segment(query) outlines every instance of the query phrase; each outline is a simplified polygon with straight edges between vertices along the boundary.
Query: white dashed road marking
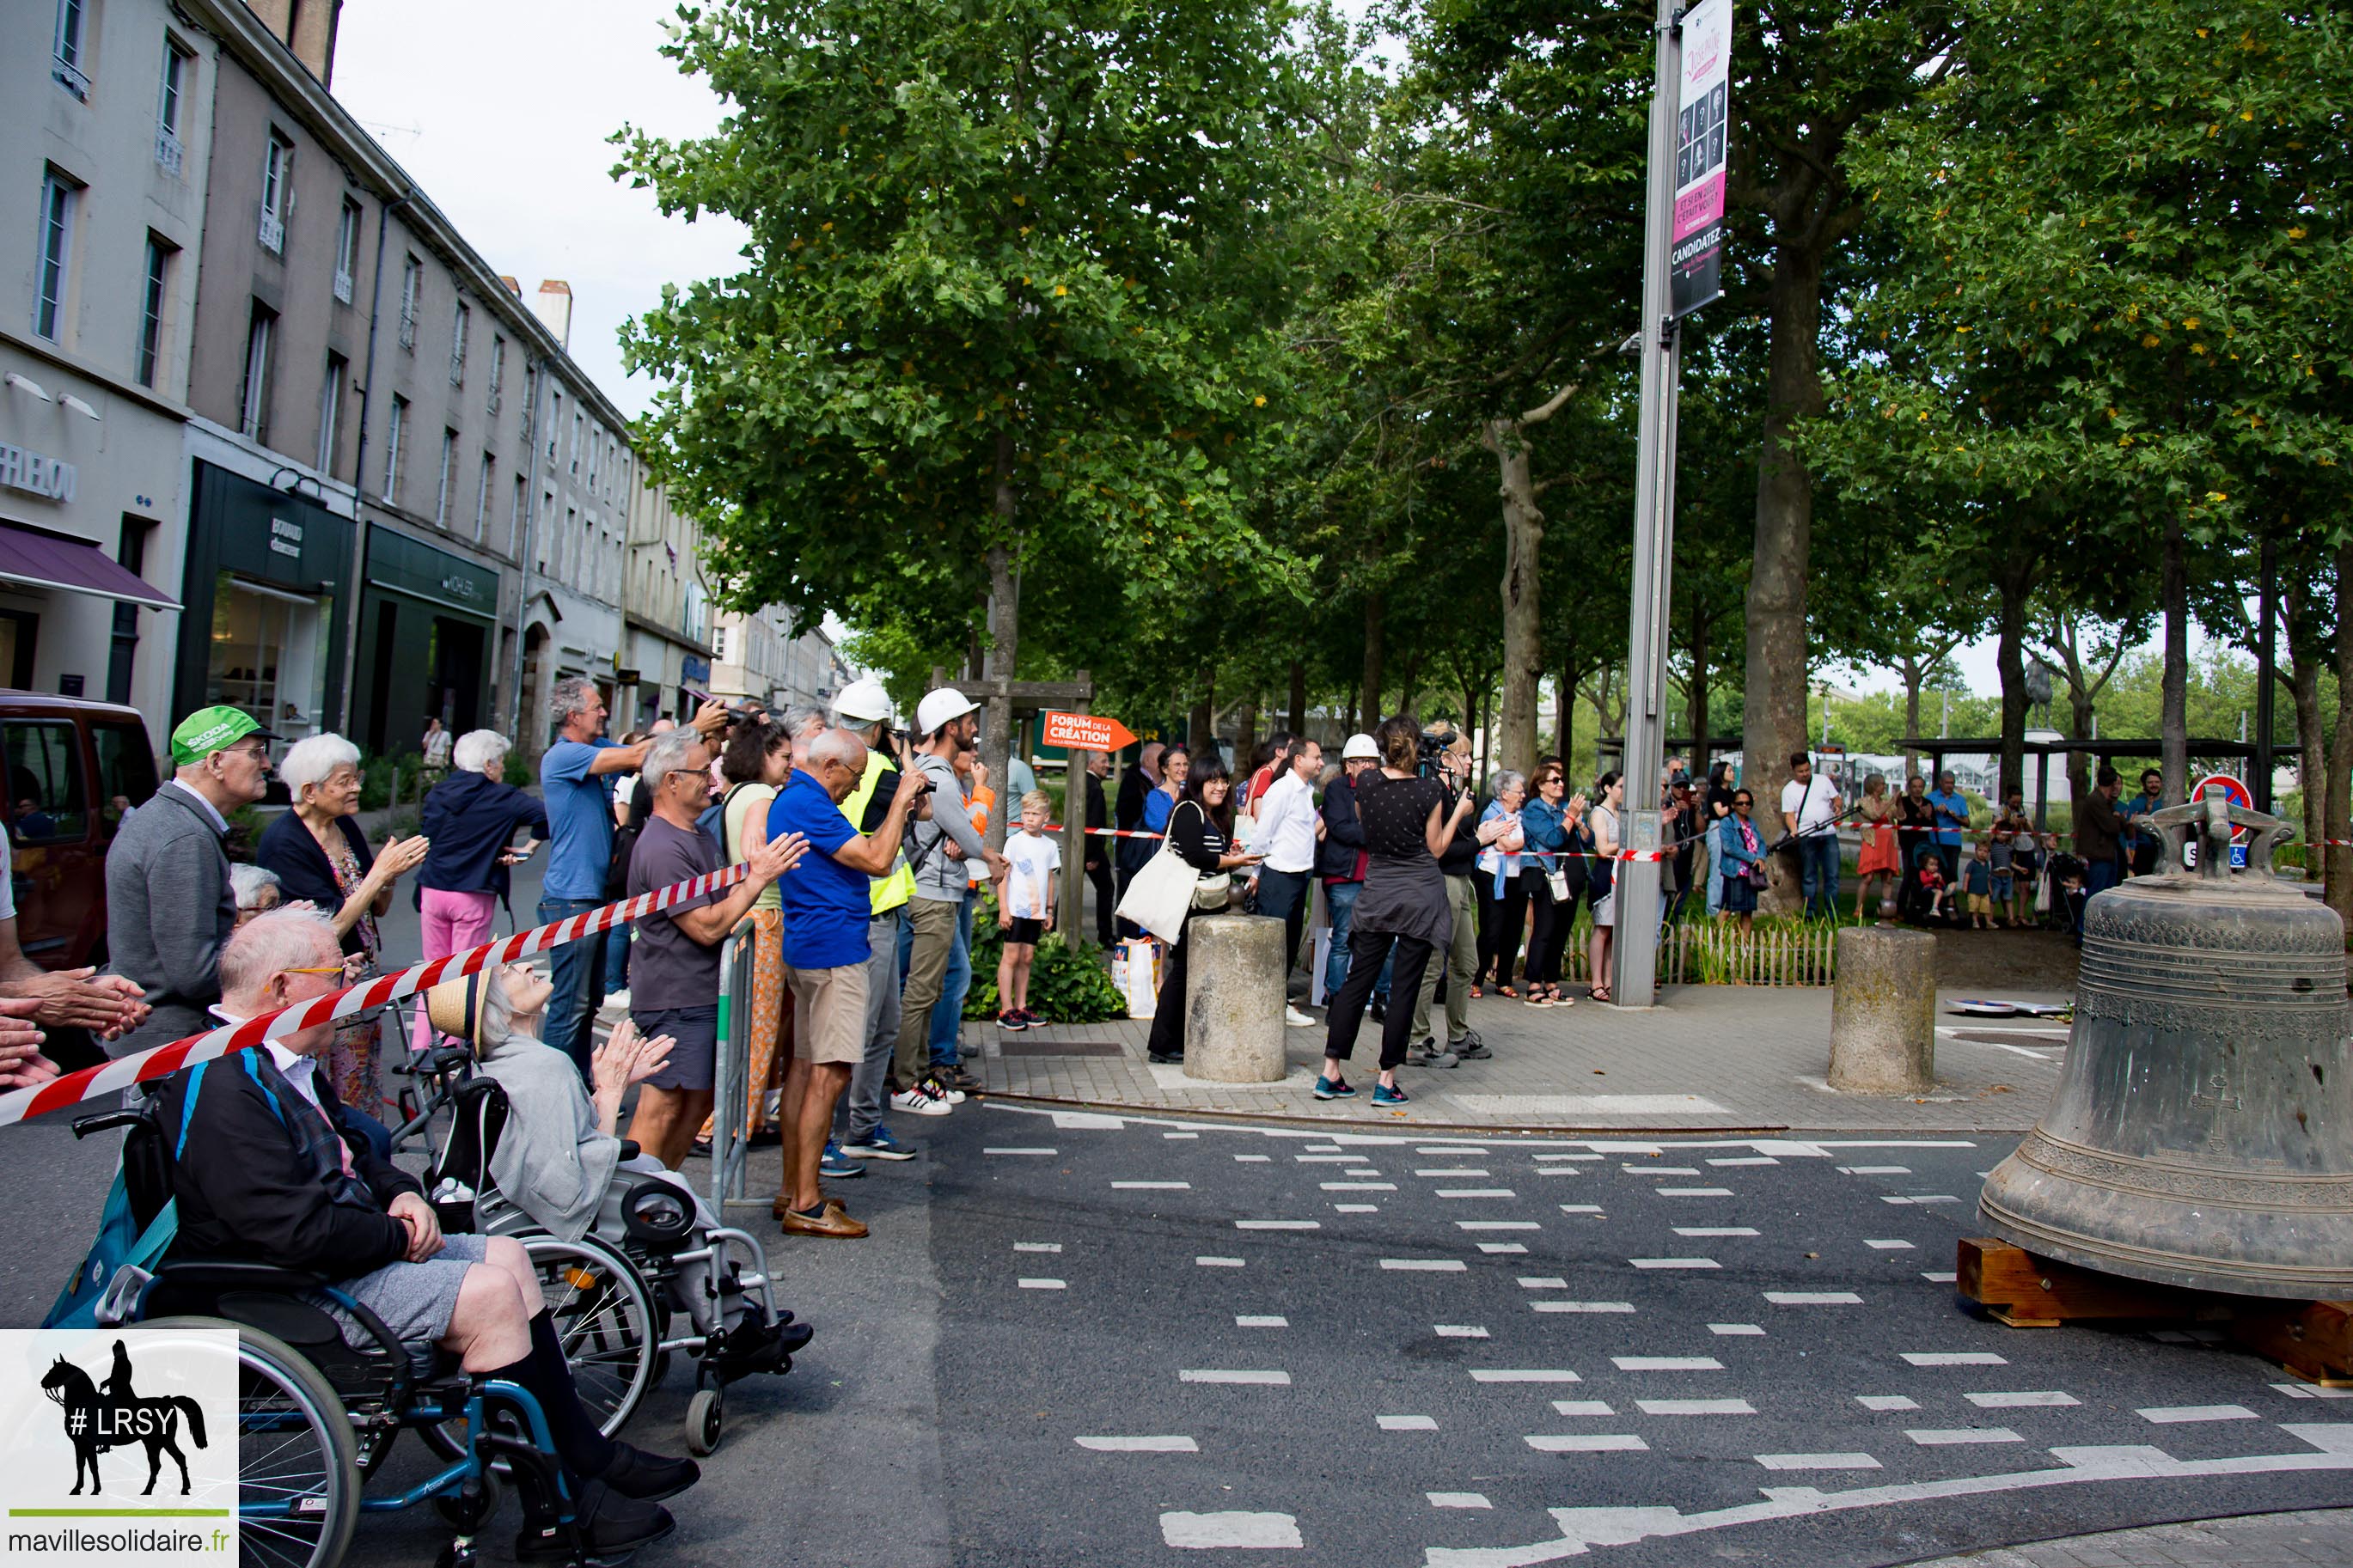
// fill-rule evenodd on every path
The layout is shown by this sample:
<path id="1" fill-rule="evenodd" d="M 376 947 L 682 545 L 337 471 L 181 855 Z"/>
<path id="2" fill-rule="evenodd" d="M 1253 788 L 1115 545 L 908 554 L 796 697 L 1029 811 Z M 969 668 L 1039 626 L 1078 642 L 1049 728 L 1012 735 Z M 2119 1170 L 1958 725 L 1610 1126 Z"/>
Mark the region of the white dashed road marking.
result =
<path id="1" fill-rule="evenodd" d="M 1263 1370 L 1184 1370 L 1179 1373 L 1180 1382 L 1192 1384 L 1288 1386 L 1291 1383 L 1290 1374 L 1283 1371 Z"/>
<path id="2" fill-rule="evenodd" d="M 1560 1400 L 1552 1402 L 1553 1409 L 1560 1415 L 1577 1417 L 1612 1417 L 1616 1413 L 1609 1402 L 1599 1400 Z"/>
<path id="3" fill-rule="evenodd" d="M 1630 1301 L 1618 1301 L 1540 1300 L 1531 1303 L 1532 1309 L 1538 1313 L 1600 1314 L 1633 1313 L 1636 1307 Z"/>
<path id="4" fill-rule="evenodd" d="M 1066 1281 L 1057 1279 L 1035 1278 L 1021 1278 L 1018 1282 L 1020 1289 L 1060 1290 L 1067 1289 Z"/>
<path id="5" fill-rule="evenodd" d="M 1489 1331 L 1484 1326 L 1440 1324 L 1434 1326 L 1434 1332 L 1440 1338 L 1472 1339 L 1486 1339 L 1490 1337 Z"/>
<path id="6" fill-rule="evenodd" d="M 1285 1513 L 1233 1511 L 1201 1513 L 1187 1511 L 1166 1511 L 1159 1515 L 1165 1544 L 1176 1549 L 1255 1548 L 1259 1549 L 1303 1548 L 1303 1542 L 1293 1516 Z"/>
<path id="7" fill-rule="evenodd" d="M 1015 1243 L 1016 1252 L 1058 1254 L 1062 1251 L 1062 1244 L 1048 1243 Z"/>
<path id="8" fill-rule="evenodd" d="M 1661 1186 L 1654 1189 L 1658 1195 L 1665 1197 L 1728 1197 L 1734 1195 L 1731 1189 L 1720 1187 L 1693 1186 Z"/>
<path id="9" fill-rule="evenodd" d="M 1195 1259 L 1197 1266 L 1217 1268 L 1245 1268 L 1245 1260 L 1240 1258 L 1207 1256 L 1197 1256 Z"/>
<path id="10" fill-rule="evenodd" d="M 1399 1271 L 1460 1272 L 1466 1268 L 1466 1264 L 1459 1259 L 1427 1259 L 1385 1258 L 1380 1260 L 1380 1266 L 1384 1270 Z"/>
<path id="11" fill-rule="evenodd" d="M 1736 1398 L 1720 1399 L 1638 1399 L 1635 1404 L 1646 1415 L 1667 1416 L 1692 1415 L 1750 1415 L 1757 1414 L 1746 1399 Z"/>
<path id="12" fill-rule="evenodd" d="M 1873 1469 L 1882 1468 L 1881 1462 L 1868 1453 L 1840 1452 L 1836 1453 L 1804 1453 L 1759 1455 L 1753 1457 L 1761 1467 L 1776 1471 Z"/>
<path id="13" fill-rule="evenodd" d="M 1320 1228 L 1320 1222 L 1313 1220 L 1240 1220 L 1235 1222 L 1237 1228 L 1244 1230 L 1313 1230 Z"/>
<path id="14" fill-rule="evenodd" d="M 2074 1406 L 2081 1403 L 2077 1398 L 2062 1391 L 2021 1391 L 2011 1392 L 1968 1393 L 1963 1396 L 1979 1408 L 1997 1409 Z"/>
<path id="15" fill-rule="evenodd" d="M 986 1155 L 1014 1156 L 1055 1156 L 1058 1152 L 1057 1149 L 1042 1147 L 984 1147 L 982 1152 Z"/>
<path id="16" fill-rule="evenodd" d="M 1483 1510 L 1492 1508 L 1492 1503 L 1484 1495 L 1473 1492 L 1441 1492 L 1432 1491 L 1425 1494 L 1430 1504 L 1435 1508 Z"/>
<path id="17" fill-rule="evenodd" d="M 1418 1178 L 1438 1178 L 1479 1179 L 1490 1177 L 1490 1170 L 1474 1168 L 1419 1168 L 1413 1172 Z"/>
<path id="18" fill-rule="evenodd" d="M 1552 1453 L 1631 1451 L 1649 1451 L 1649 1444 L 1640 1436 L 1629 1434 L 1572 1434 L 1568 1435 L 1533 1435 L 1525 1437 L 1526 1444 L 1535 1451 Z"/>
<path id="19" fill-rule="evenodd" d="M 1713 1258 L 1631 1258 L 1628 1260 L 1634 1268 L 1644 1270 L 1713 1270 L 1722 1267 Z"/>
<path id="20" fill-rule="evenodd" d="M 1384 1415 L 1377 1417 L 1377 1426 L 1383 1431 L 1435 1431 L 1438 1425 L 1432 1416 L 1415 1415 Z"/>
<path id="21" fill-rule="evenodd" d="M 1187 1182 L 1150 1181 L 1114 1181 L 1111 1184 L 1114 1190 L 1148 1190 L 1182 1191 L 1190 1190 L 1190 1184 Z"/>
<path id="22" fill-rule="evenodd" d="M 2007 1428 L 1930 1429 L 1910 1429 L 1905 1435 L 1916 1445 L 1926 1447 L 1985 1445 L 2014 1443 L 2024 1440 L 2017 1434 Z"/>
<path id="23" fill-rule="evenodd" d="M 1619 1370 L 1629 1372 L 1694 1372 L 1724 1370 L 1721 1363 L 1711 1357 L 1629 1356 L 1615 1356 L 1610 1359 Z"/>
<path id="24" fill-rule="evenodd" d="M 1916 1367 L 1940 1367 L 1971 1365 L 2008 1365 L 2005 1358 L 1993 1352 L 1903 1352 L 1902 1359 Z"/>
<path id="25" fill-rule="evenodd" d="M 1867 1247 L 1877 1250 L 1908 1250 L 1915 1249 L 1915 1244 L 1907 1240 L 1892 1238 L 1881 1238 L 1877 1239 L 1866 1239 L 1864 1244 Z"/>
<path id="26" fill-rule="evenodd" d="M 1100 1452 L 1141 1453 L 1198 1453 L 1198 1447 L 1195 1439 L 1186 1436 L 1082 1436 L 1073 1439 L 1080 1447 Z"/>
<path id="27" fill-rule="evenodd" d="M 1472 1381 L 1482 1384 L 1573 1384 L 1582 1381 L 1576 1372 L 1564 1370 L 1525 1369 L 1473 1369 L 1471 1373 Z"/>
<path id="28" fill-rule="evenodd" d="M 1712 1333 L 1720 1336 L 1733 1337 L 1739 1336 L 1764 1336 L 1766 1332 L 1760 1326 L 1742 1323 L 1718 1323 L 1712 1322 L 1708 1326 Z"/>
<path id="29" fill-rule="evenodd" d="M 1866 1409 L 1877 1412 L 1901 1412 L 1919 1409 L 1917 1402 L 1906 1396 L 1897 1395 L 1856 1395 L 1856 1403 Z"/>
<path id="30" fill-rule="evenodd" d="M 1244 1328 L 1262 1328 L 1282 1329 L 1289 1327 L 1287 1318 L 1278 1315 L 1238 1315 L 1235 1319 L 1236 1327 Z"/>
<path id="31" fill-rule="evenodd" d="M 1455 1221 L 1457 1227 L 1466 1231 L 1523 1231 L 1542 1229 L 1541 1223 L 1534 1221 L 1502 1220 L 1481 1220 L 1477 1221 Z"/>
<path id="32" fill-rule="evenodd" d="M 1732 1237 L 1756 1237 L 1761 1233 L 1754 1227 L 1731 1226 L 1720 1227 L 1693 1226 L 1678 1226 L 1673 1228 L 1676 1236 L 1690 1238 Z"/>
<path id="33" fill-rule="evenodd" d="M 1436 1189 L 1435 1196 L 1447 1199 L 1513 1199 L 1517 1195 L 1513 1189 L 1493 1188 L 1479 1188 L 1450 1189 Z"/>
<path id="34" fill-rule="evenodd" d="M 1767 1301 L 1778 1305 L 1804 1306 L 1820 1305 L 1862 1305 L 1862 1299 L 1857 1293 L 1843 1291 L 1809 1292 L 1767 1291 L 1763 1293 Z"/>
<path id="35" fill-rule="evenodd" d="M 2256 1414 L 2238 1405 L 2145 1408 L 2136 1411 L 2141 1417 L 2156 1424 L 2189 1424 L 2256 1419 Z"/>

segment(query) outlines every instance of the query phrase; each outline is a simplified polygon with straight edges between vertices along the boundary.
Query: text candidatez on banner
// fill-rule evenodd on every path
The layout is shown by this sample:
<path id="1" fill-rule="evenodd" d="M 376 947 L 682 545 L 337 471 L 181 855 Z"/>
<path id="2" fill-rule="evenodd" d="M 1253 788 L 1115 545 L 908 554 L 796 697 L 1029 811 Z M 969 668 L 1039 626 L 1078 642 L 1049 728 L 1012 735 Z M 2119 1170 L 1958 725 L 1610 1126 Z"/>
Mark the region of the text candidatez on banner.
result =
<path id="1" fill-rule="evenodd" d="M 1676 188 L 1670 247 L 1672 314 L 1678 319 L 1719 298 L 1724 228 L 1731 0 L 1703 0 L 1685 14 L 1681 23 L 1682 65 L 1679 98 Z"/>

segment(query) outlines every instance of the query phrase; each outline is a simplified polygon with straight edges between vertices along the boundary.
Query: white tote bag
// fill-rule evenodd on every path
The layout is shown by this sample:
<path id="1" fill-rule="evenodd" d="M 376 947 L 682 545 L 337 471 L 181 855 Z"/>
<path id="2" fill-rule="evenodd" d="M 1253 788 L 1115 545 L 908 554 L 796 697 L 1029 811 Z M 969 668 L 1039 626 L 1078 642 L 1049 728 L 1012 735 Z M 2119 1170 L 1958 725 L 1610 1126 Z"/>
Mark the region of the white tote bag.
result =
<path id="1" fill-rule="evenodd" d="M 1155 855 L 1133 876 L 1116 908 L 1116 914 L 1172 945 L 1178 941 L 1201 875 L 1175 849 L 1172 839 L 1165 839 Z"/>

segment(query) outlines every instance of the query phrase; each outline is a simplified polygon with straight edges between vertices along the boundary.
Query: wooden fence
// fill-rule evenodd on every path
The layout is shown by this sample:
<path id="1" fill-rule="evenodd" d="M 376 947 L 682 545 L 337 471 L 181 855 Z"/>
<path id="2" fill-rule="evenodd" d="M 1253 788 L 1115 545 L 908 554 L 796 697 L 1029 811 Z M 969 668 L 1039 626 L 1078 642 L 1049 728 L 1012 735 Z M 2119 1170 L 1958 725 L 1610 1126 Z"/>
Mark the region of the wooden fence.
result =
<path id="1" fill-rule="evenodd" d="M 1834 983 L 1836 928 L 1826 924 L 1760 925 L 1746 932 L 1731 922 L 1696 921 L 1674 926 L 1661 933 L 1656 976 L 1658 984 L 1739 984 L 1770 986 L 1822 986 Z M 1564 984 L 1589 984 L 1586 942 L 1590 927 L 1580 921 L 1563 956 Z"/>

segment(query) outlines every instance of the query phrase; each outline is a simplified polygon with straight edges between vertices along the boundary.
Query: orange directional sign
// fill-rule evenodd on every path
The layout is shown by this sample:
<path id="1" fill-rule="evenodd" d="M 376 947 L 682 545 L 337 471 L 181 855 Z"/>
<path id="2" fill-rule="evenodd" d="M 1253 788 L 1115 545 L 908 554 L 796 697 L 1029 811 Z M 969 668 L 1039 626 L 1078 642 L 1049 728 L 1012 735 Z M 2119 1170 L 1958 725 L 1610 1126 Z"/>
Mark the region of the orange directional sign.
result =
<path id="1" fill-rule="evenodd" d="M 1059 748 L 1115 752 L 1135 742 L 1136 737 L 1115 719 L 1101 716 L 1049 711 L 1042 714 L 1041 744 Z"/>

